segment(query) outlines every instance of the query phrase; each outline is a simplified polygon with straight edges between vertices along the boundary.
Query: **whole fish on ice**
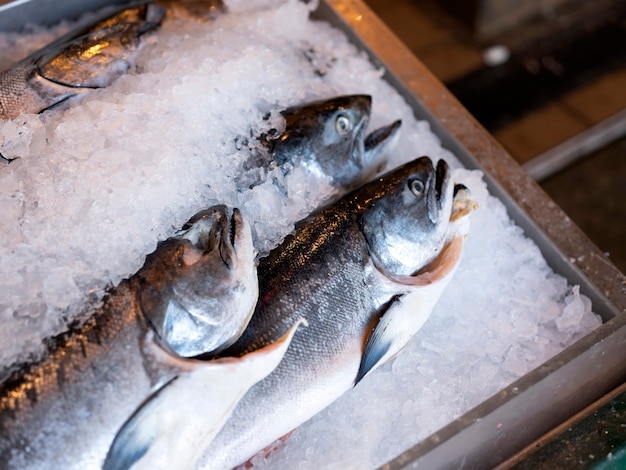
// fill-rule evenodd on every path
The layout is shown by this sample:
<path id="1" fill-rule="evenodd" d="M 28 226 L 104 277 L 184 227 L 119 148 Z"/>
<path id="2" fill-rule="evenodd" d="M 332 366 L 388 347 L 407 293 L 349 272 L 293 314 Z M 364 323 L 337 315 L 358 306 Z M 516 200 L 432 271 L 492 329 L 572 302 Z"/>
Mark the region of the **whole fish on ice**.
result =
<path id="1" fill-rule="evenodd" d="M 124 9 L 97 21 L 86 28 L 80 28 L 57 40 L 26 58 L 7 70 L 0 72 L 0 120 L 14 119 L 22 113 L 40 113 L 88 90 L 105 87 L 132 67 L 140 45 L 142 35 L 155 29 L 160 25 L 165 13 L 164 9 L 151 4 L 144 4 Z"/>
<path id="2" fill-rule="evenodd" d="M 200 462 L 208 468 L 228 469 L 240 464 L 317 413 L 398 352 L 426 320 L 458 264 L 473 205 L 464 187 L 454 185 L 447 164 L 440 160 L 435 167 L 429 158 L 423 157 L 404 166 L 346 196 L 335 204 L 315 213 L 297 225 L 295 233 L 259 262 L 260 295 L 256 310 L 244 334 L 221 356 L 243 355 L 276 341 L 301 317 L 310 325 L 294 338 L 283 360 L 269 376 L 252 387 L 243 398 Z M 130 443 L 127 452 L 135 451 Z"/>
<path id="3" fill-rule="evenodd" d="M 248 164 L 254 174 L 245 176 L 239 181 L 242 186 L 253 186 L 260 178 L 257 174 L 264 169 L 279 166 L 287 174 L 294 166 L 300 166 L 309 172 L 329 179 L 332 184 L 347 189 L 353 188 L 368 180 L 381 169 L 384 163 L 382 159 L 387 148 L 397 135 L 401 124 L 400 120 L 366 134 L 367 126 L 370 120 L 372 101 L 369 95 L 347 95 L 291 107 L 281 111 L 285 127 L 281 133 L 273 131 L 261 138 L 261 151 Z"/>
<path id="4" fill-rule="evenodd" d="M 217 206 L 196 215 L 182 231 L 159 245 L 138 273 L 111 290 L 101 306 L 84 324 L 48 341 L 49 354 L 39 362 L 22 367 L 0 385 L 0 469 L 100 468 L 118 430 L 144 400 L 153 392 L 165 396 L 185 397 L 187 392 L 171 393 L 183 384 L 185 390 L 198 390 L 213 382 L 216 375 L 223 378 L 218 389 L 212 388 L 206 393 L 220 393 L 211 408 L 197 410 L 196 417 L 204 420 L 203 436 L 209 439 L 227 417 L 239 396 L 256 381 L 268 373 L 280 360 L 293 334 L 293 329 L 278 341 L 246 357 L 206 362 L 182 358 L 170 352 L 179 351 L 178 328 L 181 324 L 191 339 L 180 351 L 185 356 L 217 349 L 232 342 L 247 322 L 258 292 L 250 227 L 235 208 L 231 215 L 225 206 Z M 153 438 L 168 444 L 168 434 L 158 433 Z M 175 434 L 187 432 L 183 422 L 180 429 L 172 425 L 170 431 Z M 165 406 L 160 409 L 165 415 L 172 410 Z M 172 459 L 187 458 L 171 454 Z M 174 323 L 174 331 L 168 329 Z"/>

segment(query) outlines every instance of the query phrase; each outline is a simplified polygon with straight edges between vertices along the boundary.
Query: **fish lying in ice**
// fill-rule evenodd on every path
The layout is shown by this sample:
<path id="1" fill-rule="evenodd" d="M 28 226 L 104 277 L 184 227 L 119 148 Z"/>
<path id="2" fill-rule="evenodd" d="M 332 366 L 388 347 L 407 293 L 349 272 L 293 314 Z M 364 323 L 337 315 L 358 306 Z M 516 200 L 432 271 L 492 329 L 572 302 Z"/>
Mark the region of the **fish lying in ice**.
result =
<path id="1" fill-rule="evenodd" d="M 255 265 L 255 255 L 249 226 L 236 208 L 230 218 L 226 206 L 216 206 L 210 209 L 199 212 L 186 224 L 178 235 L 162 242 L 156 252 L 148 256 L 144 267 L 135 277 L 140 284 L 138 299 L 142 311 L 155 332 L 163 347 L 182 357 L 191 357 L 210 352 L 217 352 L 231 345 L 241 334 L 247 325 L 254 310 L 258 292 L 258 283 Z"/>
<path id="2" fill-rule="evenodd" d="M 188 392 L 206 387 L 207 379 L 215 388 L 215 374 L 223 378 L 218 388 L 221 400 L 215 400 L 210 410 L 197 410 L 205 420 L 204 434 L 220 427 L 240 395 L 256 381 L 275 367 L 291 339 L 293 331 L 270 345 L 246 357 L 205 362 L 177 357 L 169 352 L 178 345 L 171 341 L 167 329 L 169 315 L 188 327 L 194 353 L 215 348 L 217 343 L 210 338 L 219 324 L 236 336 L 247 320 L 258 295 L 250 227 L 236 209 L 229 216 L 225 206 L 217 206 L 194 217 L 180 233 L 160 244 L 138 273 L 111 290 L 101 306 L 84 324 L 48 341 L 49 353 L 41 362 L 23 367 L 0 385 L 0 469 L 100 468 L 118 430 L 156 386 L 162 385 L 156 394 L 185 397 Z M 226 336 L 219 341 L 229 344 L 234 338 Z M 159 435 L 160 443 L 168 436 Z"/>
<path id="3" fill-rule="evenodd" d="M 401 124 L 400 120 L 365 135 L 370 118 L 372 99 L 367 95 L 348 95 L 287 108 L 281 112 L 285 120 L 285 130 L 279 134 L 262 138 L 263 154 L 255 158 L 255 166 L 266 168 L 277 166 L 282 168 L 285 173 L 295 166 L 300 166 L 310 173 L 329 178 L 332 184 L 348 189 L 355 187 L 369 179 L 380 170 L 384 162 L 381 160 L 388 145 L 398 133 Z"/>
<path id="4" fill-rule="evenodd" d="M 295 232 L 258 264 L 260 291 L 258 304 L 247 329 L 233 345 L 221 353 L 223 357 L 244 355 L 277 340 L 301 317 L 310 325 L 294 338 L 283 360 L 269 376 L 252 387 L 240 402 L 199 463 L 207 468 L 228 469 L 240 464 L 317 413 L 398 352 L 426 320 L 458 265 L 473 206 L 465 188 L 454 185 L 447 164 L 441 160 L 434 166 L 429 158 L 423 157 L 404 166 L 346 196 L 336 203 L 315 213 L 297 225 Z"/>
<path id="5" fill-rule="evenodd" d="M 165 10 L 152 4 L 143 4 L 124 9 L 97 21 L 88 27 L 78 29 L 59 39 L 21 61 L 9 69 L 0 73 L 0 119 L 5 120 L 13 119 L 23 113 L 40 113 L 88 90 L 105 87 L 132 67 L 139 48 L 142 35 L 155 29 L 159 26 L 165 14 Z"/>
<path id="6" fill-rule="evenodd" d="M 157 349 L 154 356 L 163 356 L 162 362 L 169 367 L 175 366 L 180 372 L 172 379 L 156 391 L 133 413 L 117 435 L 108 451 L 102 470 L 151 469 L 175 470 L 191 468 L 225 423 L 236 404 L 251 386 L 268 375 L 283 358 L 299 325 L 305 322 L 301 318 L 275 343 L 237 359 L 225 358 L 207 362 L 195 360 L 177 360 Z M 132 454 L 126 452 L 129 446 L 135 450 Z"/>

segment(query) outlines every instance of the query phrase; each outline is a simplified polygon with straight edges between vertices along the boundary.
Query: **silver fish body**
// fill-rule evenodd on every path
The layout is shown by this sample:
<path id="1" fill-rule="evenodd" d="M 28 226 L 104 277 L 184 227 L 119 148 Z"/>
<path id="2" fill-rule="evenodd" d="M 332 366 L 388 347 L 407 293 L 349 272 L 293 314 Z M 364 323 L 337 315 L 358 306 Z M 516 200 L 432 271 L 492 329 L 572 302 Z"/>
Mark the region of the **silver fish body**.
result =
<path id="1" fill-rule="evenodd" d="M 88 90 L 105 87 L 132 67 L 140 44 L 140 36 L 159 27 L 166 11 L 152 4 L 143 4 L 121 10 L 98 21 L 86 28 L 81 28 L 55 41 L 41 50 L 24 59 L 9 69 L 0 73 L 0 119 L 5 120 L 13 119 L 23 113 L 40 113 Z"/>
<path id="2" fill-rule="evenodd" d="M 258 293 L 258 284 L 255 262 L 256 253 L 252 243 L 250 228 L 236 208 L 229 217 L 227 206 L 220 205 L 196 214 L 177 235 L 162 243 L 158 252 L 149 256 L 145 267 L 135 276 L 141 285 L 138 296 L 142 312 L 153 328 L 163 347 L 182 357 L 192 357 L 202 354 L 219 352 L 232 344 L 244 330 L 254 310 Z"/>
<path id="3" fill-rule="evenodd" d="M 173 299 L 200 314 L 193 296 L 203 294 L 217 302 L 222 295 L 227 304 L 220 307 L 237 315 L 236 321 L 245 324 L 256 299 L 257 289 L 251 231 L 235 209 L 230 217 L 223 206 L 217 206 L 193 219 L 181 233 L 160 244 L 137 274 L 109 291 L 102 304 L 84 324 L 47 341 L 49 346 L 47 357 L 38 362 L 22 367 L 0 385 L 0 469 L 69 468 L 100 468 L 116 433 L 127 419 L 153 391 L 152 386 L 160 386 L 178 377 L 201 377 L 205 372 L 195 373 L 215 366 L 245 379 L 232 382 L 238 389 L 230 393 L 234 399 L 269 369 L 276 361 L 276 356 L 266 365 L 262 354 L 256 356 L 257 376 L 248 372 L 242 361 L 227 361 L 217 365 L 181 358 L 171 353 L 172 348 L 162 330 L 150 328 L 151 323 L 168 315 L 161 307 Z M 231 411 L 233 403 L 223 402 L 212 416 L 220 420 Z M 223 231 L 223 224 L 228 226 L 226 247 L 216 241 L 216 233 Z M 237 271 L 235 285 L 223 272 L 229 268 Z M 250 263 L 233 264 L 235 256 L 250 256 Z M 223 257 L 229 258 L 229 267 L 207 271 L 223 261 Z M 192 284 L 197 288 L 193 295 L 183 295 Z M 251 279 L 251 286 L 241 285 L 241 279 Z M 222 279 L 224 290 L 213 290 Z M 160 294 L 164 304 L 152 302 Z M 149 290 L 148 303 L 141 295 Z M 206 282 L 206 276 L 214 276 L 213 282 Z M 238 304 L 243 307 L 239 314 L 234 307 Z M 239 335 L 240 325 L 234 331 Z"/>
<path id="4" fill-rule="evenodd" d="M 346 95 L 287 108 L 280 112 L 286 121 L 284 131 L 270 137 L 263 136 L 264 155 L 255 165 L 268 167 L 275 165 L 283 169 L 286 174 L 294 167 L 299 166 L 312 174 L 329 179 L 333 185 L 349 190 L 368 180 L 379 171 L 384 163 L 383 158 L 386 150 L 397 135 L 401 124 L 399 120 L 389 125 L 366 134 L 367 126 L 370 120 L 372 100 L 369 95 Z"/>
<path id="5" fill-rule="evenodd" d="M 209 468 L 230 468 L 243 462 L 323 409 L 379 365 L 394 356 L 411 338 L 393 333 L 406 329 L 414 333 L 425 321 L 455 268 L 460 254 L 458 238 L 465 237 L 454 229 L 440 238 L 435 252 L 423 254 L 419 272 L 403 278 L 375 267 L 372 252 L 378 245 L 367 241 L 367 220 L 390 197 L 396 205 L 387 215 L 389 224 L 395 221 L 414 231 L 439 235 L 440 229 L 451 225 L 453 186 L 446 163 L 440 163 L 437 171 L 426 157 L 412 162 L 342 198 L 339 202 L 310 216 L 297 226 L 295 234 L 261 260 L 258 268 L 260 281 L 259 303 L 248 327 L 241 337 L 224 355 L 240 355 L 256 349 L 280 337 L 298 317 L 306 318 L 309 326 L 295 337 L 283 360 L 272 374 L 257 384 L 245 395 L 201 462 Z M 428 210 L 432 203 L 437 204 L 437 230 L 432 230 L 431 223 L 416 215 Z M 422 178 L 425 190 L 419 195 L 412 188 L 412 181 Z M 427 178 L 433 178 L 435 183 L 428 187 Z M 414 311 L 403 307 L 405 299 Z"/>

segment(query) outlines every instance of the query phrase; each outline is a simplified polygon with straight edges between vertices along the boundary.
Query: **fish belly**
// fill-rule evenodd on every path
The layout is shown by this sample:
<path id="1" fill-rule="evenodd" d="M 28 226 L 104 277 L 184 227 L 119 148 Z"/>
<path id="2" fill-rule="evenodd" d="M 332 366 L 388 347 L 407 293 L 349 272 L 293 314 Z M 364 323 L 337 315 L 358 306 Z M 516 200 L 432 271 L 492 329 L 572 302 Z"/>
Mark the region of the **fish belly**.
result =
<path id="1" fill-rule="evenodd" d="M 228 469 L 242 463 L 325 408 L 353 386 L 358 370 L 365 341 L 378 314 L 371 296 L 363 281 L 362 252 L 357 242 L 354 246 L 337 244 L 339 255 L 333 261 L 327 260 L 323 267 L 315 262 L 313 271 L 305 270 L 302 278 L 296 276 L 280 294 L 276 295 L 253 316 L 251 333 L 257 328 L 257 337 L 270 338 L 282 332 L 282 328 L 276 326 L 292 316 L 305 318 L 309 325 L 298 330 L 284 358 L 274 372 L 251 388 L 234 410 L 233 414 L 211 445 L 207 454 L 202 458 L 200 468 Z M 324 282 L 312 281 L 310 275 L 314 270 Z M 263 264 L 259 268 L 262 277 Z M 266 293 L 262 289 L 260 299 Z"/>

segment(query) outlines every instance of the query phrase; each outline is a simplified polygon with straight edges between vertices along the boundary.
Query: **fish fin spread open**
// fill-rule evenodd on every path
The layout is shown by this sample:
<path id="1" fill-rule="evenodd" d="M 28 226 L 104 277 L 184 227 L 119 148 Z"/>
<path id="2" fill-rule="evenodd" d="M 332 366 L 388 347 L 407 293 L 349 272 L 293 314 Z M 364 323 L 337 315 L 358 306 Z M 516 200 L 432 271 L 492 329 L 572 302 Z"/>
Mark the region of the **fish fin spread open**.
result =
<path id="1" fill-rule="evenodd" d="M 367 340 L 357 376 L 355 381 L 355 385 L 361 381 L 369 372 L 373 370 L 381 364 L 381 360 L 386 357 L 394 338 L 393 337 L 393 332 L 389 325 L 396 316 L 389 312 L 393 312 L 393 306 L 397 303 L 401 296 L 397 295 L 389 300 L 381 309 L 381 315 L 377 324 L 370 334 Z"/>
<path id="2" fill-rule="evenodd" d="M 154 442 L 156 438 L 157 426 L 154 410 L 159 394 L 179 377 L 175 377 L 164 384 L 145 400 L 141 406 L 134 412 L 117 434 L 108 452 L 103 466 L 103 470 L 122 470 L 129 469 L 143 457 Z"/>
<path id="3" fill-rule="evenodd" d="M 167 461 L 169 468 L 188 468 L 199 458 L 229 417 L 237 403 L 251 387 L 271 373 L 278 365 L 284 356 L 298 326 L 307 322 L 300 318 L 282 338 L 272 344 L 239 358 L 224 358 L 208 361 L 173 358 L 174 362 L 184 362 L 181 373 L 158 389 L 144 401 L 119 430 L 108 452 L 102 470 L 121 470 L 145 468 L 155 469 Z"/>

